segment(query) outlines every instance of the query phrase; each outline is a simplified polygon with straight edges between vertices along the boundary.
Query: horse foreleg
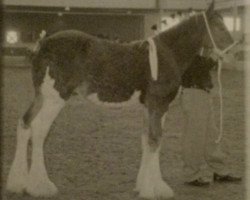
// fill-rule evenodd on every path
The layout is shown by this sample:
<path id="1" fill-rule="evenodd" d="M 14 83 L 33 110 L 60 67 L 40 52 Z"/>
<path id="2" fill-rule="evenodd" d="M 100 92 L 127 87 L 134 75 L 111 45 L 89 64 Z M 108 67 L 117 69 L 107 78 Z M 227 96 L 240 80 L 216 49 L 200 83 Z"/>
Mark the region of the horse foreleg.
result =
<path id="1" fill-rule="evenodd" d="M 139 193 L 139 197 L 150 199 L 169 198 L 173 197 L 173 192 L 171 188 L 163 181 L 160 169 L 159 154 L 160 153 L 161 139 L 162 132 L 161 131 L 161 122 L 162 112 L 153 111 L 149 113 L 149 134 L 142 134 L 142 157 L 141 164 L 137 179 L 136 189 Z"/>

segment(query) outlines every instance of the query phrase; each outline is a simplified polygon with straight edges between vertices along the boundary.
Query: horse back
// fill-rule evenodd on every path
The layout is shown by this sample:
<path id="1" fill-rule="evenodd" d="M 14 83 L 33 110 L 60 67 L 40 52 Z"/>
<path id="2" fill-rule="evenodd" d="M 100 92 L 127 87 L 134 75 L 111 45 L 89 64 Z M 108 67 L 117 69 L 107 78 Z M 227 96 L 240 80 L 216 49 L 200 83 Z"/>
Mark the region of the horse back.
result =
<path id="1" fill-rule="evenodd" d="M 132 95 L 135 90 L 143 89 L 146 85 L 148 60 L 145 59 L 147 52 L 139 43 L 127 44 L 122 44 L 100 39 L 79 31 L 63 31 L 48 37 L 41 41 L 39 50 L 36 54 L 33 60 L 33 81 L 36 88 L 40 86 L 48 66 L 50 75 L 55 81 L 55 88 L 60 92 L 61 96 L 65 99 L 69 97 L 73 90 L 82 84 L 87 82 L 89 87 L 88 91 L 98 93 L 101 98 L 106 101 L 120 101 L 128 99 Z"/>

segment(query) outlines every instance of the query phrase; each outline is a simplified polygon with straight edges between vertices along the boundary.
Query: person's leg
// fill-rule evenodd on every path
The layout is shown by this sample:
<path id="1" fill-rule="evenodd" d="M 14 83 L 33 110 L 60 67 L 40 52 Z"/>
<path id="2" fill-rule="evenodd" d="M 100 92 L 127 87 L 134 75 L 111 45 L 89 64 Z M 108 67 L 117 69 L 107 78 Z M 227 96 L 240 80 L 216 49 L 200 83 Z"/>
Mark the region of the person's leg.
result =
<path id="1" fill-rule="evenodd" d="M 209 110 L 207 127 L 206 142 L 206 160 L 208 164 L 212 171 L 218 174 L 225 175 L 229 173 L 229 171 L 226 165 L 225 158 L 226 157 L 224 153 L 223 153 L 221 149 L 220 142 L 218 143 L 215 141 L 217 140 L 219 135 L 219 131 L 217 127 L 216 126 L 213 108 L 213 103 L 211 98 L 210 100 Z"/>
<path id="2" fill-rule="evenodd" d="M 231 174 L 226 162 L 226 156 L 222 151 L 220 145 L 221 144 L 216 142 L 216 139 L 217 141 L 219 135 L 219 131 L 216 126 L 215 121 L 213 107 L 212 103 L 212 99 L 211 98 L 210 105 L 210 111 L 207 125 L 208 125 L 207 129 L 206 140 L 206 160 L 213 174 L 214 181 L 221 182 L 236 182 L 241 181 L 241 177 Z"/>
<path id="3" fill-rule="evenodd" d="M 211 182 L 213 173 L 209 169 L 209 167 L 206 162 L 205 157 L 206 134 L 208 117 L 209 112 L 208 105 L 208 94 L 204 91 L 196 89 L 184 89 L 182 96 L 182 106 L 185 120 L 183 130 L 183 150 L 182 154 L 183 156 L 184 166 L 185 182 L 191 182 L 200 179 L 204 180 L 206 182 Z"/>

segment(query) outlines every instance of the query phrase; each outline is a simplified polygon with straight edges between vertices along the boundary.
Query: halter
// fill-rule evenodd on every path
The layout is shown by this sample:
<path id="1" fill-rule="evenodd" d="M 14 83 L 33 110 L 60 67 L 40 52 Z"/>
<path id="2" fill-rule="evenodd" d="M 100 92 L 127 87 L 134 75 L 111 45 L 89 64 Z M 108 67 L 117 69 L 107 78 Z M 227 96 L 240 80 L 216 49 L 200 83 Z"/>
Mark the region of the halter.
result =
<path id="1" fill-rule="evenodd" d="M 217 46 L 215 42 L 212 34 L 211 31 L 207 18 L 206 13 L 204 12 L 202 12 L 204 18 L 207 31 L 209 35 L 211 41 L 213 45 L 214 50 L 217 55 L 219 55 L 219 57 L 224 57 L 222 56 L 226 53 L 237 44 L 238 44 L 238 41 L 236 41 L 227 47 L 223 50 L 220 50 Z"/>
<path id="2" fill-rule="evenodd" d="M 202 12 L 206 27 L 207 31 L 213 46 L 213 52 L 219 56 L 218 67 L 218 82 L 219 88 L 220 106 L 220 129 L 219 135 L 216 141 L 215 141 L 217 144 L 220 143 L 221 140 L 223 135 L 223 103 L 222 90 L 221 75 L 222 63 L 222 59 L 225 53 L 226 53 L 237 44 L 238 44 L 238 41 L 230 45 L 223 50 L 220 50 L 217 46 L 215 42 L 208 22 L 207 17 L 205 12 Z"/>

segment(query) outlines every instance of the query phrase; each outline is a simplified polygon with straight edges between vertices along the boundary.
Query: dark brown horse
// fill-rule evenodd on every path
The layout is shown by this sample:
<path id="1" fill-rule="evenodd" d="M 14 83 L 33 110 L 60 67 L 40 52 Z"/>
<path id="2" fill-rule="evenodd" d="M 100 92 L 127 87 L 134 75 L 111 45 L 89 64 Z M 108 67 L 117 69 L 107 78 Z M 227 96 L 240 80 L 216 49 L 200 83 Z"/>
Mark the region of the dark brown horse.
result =
<path id="1" fill-rule="evenodd" d="M 213 8 L 213 3 L 204 14 L 198 14 L 193 16 L 167 31 L 163 32 L 152 38 L 157 50 L 158 66 L 157 80 L 153 80 L 149 59 L 149 41 L 137 41 L 127 44 L 120 44 L 97 38 L 78 31 L 63 31 L 47 37 L 41 41 L 39 50 L 36 54 L 33 61 L 32 75 L 35 91 L 35 97 L 33 103 L 18 123 L 17 132 L 17 145 L 15 157 L 8 177 L 7 190 L 21 194 L 24 191 L 33 196 L 51 196 L 57 192 L 57 188 L 48 177 L 44 161 L 43 148 L 45 139 L 54 120 L 74 91 L 79 88 L 84 96 L 96 93 L 99 99 L 104 102 L 121 102 L 129 100 L 135 91 L 141 91 L 140 100 L 148 110 L 149 128 L 148 132 L 142 135 L 142 160 L 137 179 L 136 188 L 140 197 L 155 199 L 162 198 L 169 198 L 173 196 L 173 190 L 163 181 L 160 170 L 159 157 L 162 133 L 161 126 L 161 118 L 168 108 L 169 103 L 173 100 L 181 83 L 181 77 L 201 48 L 211 46 L 210 38 L 205 23 L 206 16 L 214 39 L 219 48 L 224 49 L 234 41 L 224 26 L 221 16 Z M 28 171 L 27 156 L 27 144 L 30 139 L 32 143 L 31 167 Z"/>

